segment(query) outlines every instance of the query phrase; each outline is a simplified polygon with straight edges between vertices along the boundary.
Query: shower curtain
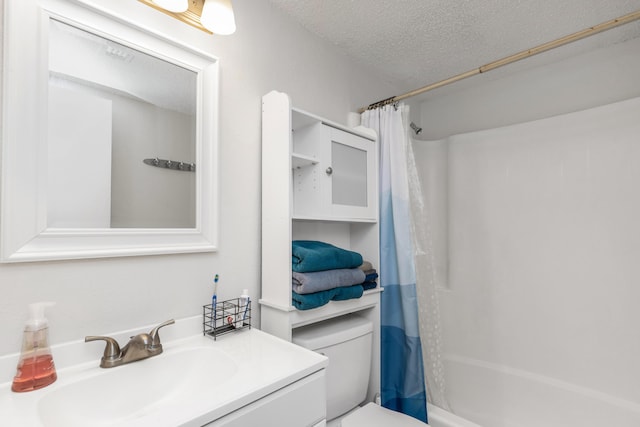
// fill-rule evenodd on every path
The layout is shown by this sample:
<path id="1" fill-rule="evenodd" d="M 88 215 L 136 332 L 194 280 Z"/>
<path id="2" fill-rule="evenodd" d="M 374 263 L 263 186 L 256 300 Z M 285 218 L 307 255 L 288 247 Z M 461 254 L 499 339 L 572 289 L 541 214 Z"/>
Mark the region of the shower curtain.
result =
<path id="1" fill-rule="evenodd" d="M 422 421 L 427 422 L 426 395 L 421 343 L 419 331 L 418 308 L 416 292 L 416 274 L 412 233 L 406 151 L 409 145 L 408 124 L 409 107 L 401 104 L 384 106 L 373 110 L 365 111 L 362 115 L 362 125 L 374 129 L 379 135 L 380 231 L 380 283 L 384 290 L 381 296 L 381 400 L 383 406 L 406 414 Z"/>

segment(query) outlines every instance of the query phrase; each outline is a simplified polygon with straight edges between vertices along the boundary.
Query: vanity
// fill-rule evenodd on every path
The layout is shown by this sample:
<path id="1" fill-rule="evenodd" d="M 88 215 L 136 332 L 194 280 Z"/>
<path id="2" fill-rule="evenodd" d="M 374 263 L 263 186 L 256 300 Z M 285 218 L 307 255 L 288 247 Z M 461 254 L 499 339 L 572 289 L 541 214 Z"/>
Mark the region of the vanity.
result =
<path id="1" fill-rule="evenodd" d="M 11 392 L 11 381 L 0 384 L 0 424 L 30 427 L 143 426 L 210 426 L 214 427 L 225 426 L 324 426 L 326 409 L 325 370 L 329 360 L 325 357 L 253 328 L 222 336 L 215 341 L 199 332 L 201 317 L 178 320 L 174 326 L 162 329 L 164 353 L 154 357 L 109 369 L 99 368 L 103 345 L 78 341 L 51 347 L 59 379 L 49 386 L 32 392 L 20 393 Z M 0 358 L 0 369 L 6 372 L 17 358 L 17 354 Z M 149 328 L 143 327 L 113 335 L 122 343 L 130 335 Z"/>

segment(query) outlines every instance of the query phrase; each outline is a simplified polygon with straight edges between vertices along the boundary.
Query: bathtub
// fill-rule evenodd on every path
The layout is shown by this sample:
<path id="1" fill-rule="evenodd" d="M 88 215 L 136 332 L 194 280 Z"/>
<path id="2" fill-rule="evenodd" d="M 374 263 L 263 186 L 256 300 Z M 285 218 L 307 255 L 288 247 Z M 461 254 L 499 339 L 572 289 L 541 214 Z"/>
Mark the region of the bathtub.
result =
<path id="1" fill-rule="evenodd" d="M 454 414 L 436 406 L 428 404 L 428 411 L 429 427 L 482 427 L 477 424 L 471 422 Z"/>
<path id="2" fill-rule="evenodd" d="M 598 391 L 529 372 L 496 365 L 475 359 L 446 355 L 444 359 L 447 398 L 453 414 L 435 406 L 428 406 L 429 425 L 433 427 L 615 427 L 640 427 L 640 404 Z"/>

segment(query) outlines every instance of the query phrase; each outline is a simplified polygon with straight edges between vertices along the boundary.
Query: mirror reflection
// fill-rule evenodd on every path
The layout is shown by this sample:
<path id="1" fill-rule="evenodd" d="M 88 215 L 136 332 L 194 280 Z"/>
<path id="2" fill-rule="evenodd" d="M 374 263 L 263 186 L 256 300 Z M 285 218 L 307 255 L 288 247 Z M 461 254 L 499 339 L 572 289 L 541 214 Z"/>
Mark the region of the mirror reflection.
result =
<path id="1" fill-rule="evenodd" d="M 48 157 L 47 226 L 51 228 L 194 228 L 196 224 L 196 144 L 197 72 L 64 23 L 50 19 L 47 147 Z"/>

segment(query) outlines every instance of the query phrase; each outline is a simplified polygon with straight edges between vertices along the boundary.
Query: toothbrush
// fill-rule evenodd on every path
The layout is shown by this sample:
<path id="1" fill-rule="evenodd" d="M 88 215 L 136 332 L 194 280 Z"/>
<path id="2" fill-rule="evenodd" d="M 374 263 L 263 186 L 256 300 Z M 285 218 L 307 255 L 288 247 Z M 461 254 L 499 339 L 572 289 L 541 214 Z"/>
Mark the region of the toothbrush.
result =
<path id="1" fill-rule="evenodd" d="M 217 273 L 214 278 L 214 290 L 212 298 L 212 329 L 216 328 L 215 327 L 216 310 L 217 302 L 217 291 L 219 276 Z"/>
<path id="2" fill-rule="evenodd" d="M 251 298 L 247 297 L 245 308 L 242 320 L 243 320 L 243 323 L 246 319 L 247 313 L 250 301 L 250 299 Z"/>
<path id="3" fill-rule="evenodd" d="M 242 319 L 243 323 L 246 319 L 247 313 L 249 306 L 250 302 L 250 298 L 247 294 L 246 299 L 244 302 L 244 311 Z M 244 294 L 245 294 L 244 290 L 243 293 Z M 242 296 L 241 297 L 242 299 Z"/>

